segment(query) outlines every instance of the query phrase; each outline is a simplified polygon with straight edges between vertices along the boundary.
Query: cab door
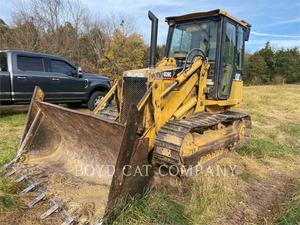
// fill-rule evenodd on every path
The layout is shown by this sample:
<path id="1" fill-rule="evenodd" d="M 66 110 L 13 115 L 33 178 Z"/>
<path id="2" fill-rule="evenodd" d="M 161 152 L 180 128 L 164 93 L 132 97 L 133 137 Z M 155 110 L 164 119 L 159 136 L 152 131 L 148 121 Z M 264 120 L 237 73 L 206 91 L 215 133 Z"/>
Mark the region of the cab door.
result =
<path id="1" fill-rule="evenodd" d="M 237 44 L 236 38 L 237 40 L 236 24 L 235 24 L 230 21 L 226 19 L 224 22 L 223 38 L 222 43 L 222 51 L 220 67 L 220 73 L 218 91 L 218 99 L 224 99 L 222 100 L 228 99 L 228 98 L 230 94 L 232 82 L 234 75 L 236 72 L 236 42 Z"/>
<path id="2" fill-rule="evenodd" d="M 51 83 L 50 91 L 46 97 L 50 100 L 62 102 L 63 101 L 75 100 L 76 101 L 85 99 L 86 89 L 87 85 L 87 81 L 77 75 L 77 71 L 76 67 L 65 61 L 61 59 L 53 58 L 49 58 L 50 72 L 49 72 Z"/>
<path id="3" fill-rule="evenodd" d="M 41 88 L 47 93 L 48 91 L 49 78 L 48 74 L 45 70 L 44 62 L 44 58 L 41 56 L 33 54 L 18 53 L 13 55 L 13 94 L 13 98 L 18 102 L 30 102 L 35 86 L 39 86 Z"/>

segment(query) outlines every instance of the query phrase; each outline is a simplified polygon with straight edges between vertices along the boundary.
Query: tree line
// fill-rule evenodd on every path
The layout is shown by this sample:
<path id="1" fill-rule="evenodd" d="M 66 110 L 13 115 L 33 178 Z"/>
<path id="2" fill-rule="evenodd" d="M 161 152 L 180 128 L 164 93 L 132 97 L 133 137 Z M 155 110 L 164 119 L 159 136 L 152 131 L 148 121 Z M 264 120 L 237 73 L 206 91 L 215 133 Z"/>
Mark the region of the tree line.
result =
<path id="1" fill-rule="evenodd" d="M 0 20 L 0 49 L 17 49 L 47 53 L 62 56 L 79 65 L 86 71 L 98 73 L 113 77 L 121 74 L 125 70 L 140 68 L 145 67 L 147 63 L 148 48 L 142 36 L 136 32 L 134 27 L 133 18 L 125 15 L 113 15 L 100 18 L 92 17 L 86 7 L 78 1 L 74 0 L 29 0 L 17 6 L 12 15 L 12 22 L 9 26 L 2 20 Z"/>
<path id="2" fill-rule="evenodd" d="M 245 76 L 244 80 L 246 84 L 250 84 L 254 85 L 261 84 L 272 84 L 295 83 L 300 83 L 300 52 L 298 48 L 285 49 L 275 50 L 271 48 L 270 42 L 267 42 L 264 48 L 263 48 L 251 55 L 246 54 L 245 61 Z"/>

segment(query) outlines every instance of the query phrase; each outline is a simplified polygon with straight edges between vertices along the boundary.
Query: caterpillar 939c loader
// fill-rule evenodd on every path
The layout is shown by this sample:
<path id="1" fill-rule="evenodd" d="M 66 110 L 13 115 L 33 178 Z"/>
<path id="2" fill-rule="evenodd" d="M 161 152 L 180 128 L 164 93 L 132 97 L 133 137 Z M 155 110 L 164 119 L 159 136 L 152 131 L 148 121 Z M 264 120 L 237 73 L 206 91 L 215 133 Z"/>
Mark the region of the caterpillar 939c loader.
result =
<path id="1" fill-rule="evenodd" d="M 248 137 L 251 121 L 249 116 L 241 112 L 229 111 L 233 107 L 239 105 L 242 99 L 244 45 L 249 36 L 250 25 L 231 16 L 222 9 L 165 18 L 169 28 L 165 57 L 156 64 L 155 59 L 158 19 L 149 11 L 149 17 L 152 22 L 152 30 L 149 68 L 127 71 L 114 84 L 95 110 L 93 115 L 67 109 L 43 101 L 43 92 L 37 88 L 33 97 L 24 133 L 16 159 L 7 166 L 6 176 L 26 185 L 21 195 L 27 196 L 31 193 L 28 205 L 33 208 L 50 202 L 49 209 L 39 217 L 45 224 L 51 216 L 56 218 L 57 223 L 71 224 L 76 222 L 83 223 L 88 222 L 92 224 L 106 222 L 114 218 L 121 208 L 126 194 L 135 195 L 143 191 L 149 180 L 148 164 L 163 165 L 165 169 L 175 170 L 179 176 L 191 176 L 222 157 L 225 152 Z M 103 108 L 114 97 L 116 106 L 115 113 L 108 113 L 109 107 Z"/>

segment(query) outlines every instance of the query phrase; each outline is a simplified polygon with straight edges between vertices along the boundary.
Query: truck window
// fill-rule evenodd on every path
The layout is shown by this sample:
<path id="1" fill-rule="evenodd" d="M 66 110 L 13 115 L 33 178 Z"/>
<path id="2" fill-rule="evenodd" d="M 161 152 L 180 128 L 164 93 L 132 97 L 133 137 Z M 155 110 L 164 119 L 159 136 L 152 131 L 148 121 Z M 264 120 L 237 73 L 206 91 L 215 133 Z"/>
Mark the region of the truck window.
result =
<path id="1" fill-rule="evenodd" d="M 17 58 L 17 66 L 19 70 L 26 71 L 35 71 L 42 72 L 46 71 L 44 69 L 43 59 L 41 57 L 37 57 L 25 56 L 18 55 Z"/>
<path id="2" fill-rule="evenodd" d="M 51 59 L 51 68 L 52 70 L 50 71 L 57 73 L 62 73 L 67 75 L 72 76 L 76 74 L 76 69 L 72 66 L 69 64 L 65 62 L 64 61 Z"/>
<path id="3" fill-rule="evenodd" d="M 7 58 L 6 53 L 2 52 L 0 52 L 0 71 L 6 71 L 8 70 L 7 63 Z"/>

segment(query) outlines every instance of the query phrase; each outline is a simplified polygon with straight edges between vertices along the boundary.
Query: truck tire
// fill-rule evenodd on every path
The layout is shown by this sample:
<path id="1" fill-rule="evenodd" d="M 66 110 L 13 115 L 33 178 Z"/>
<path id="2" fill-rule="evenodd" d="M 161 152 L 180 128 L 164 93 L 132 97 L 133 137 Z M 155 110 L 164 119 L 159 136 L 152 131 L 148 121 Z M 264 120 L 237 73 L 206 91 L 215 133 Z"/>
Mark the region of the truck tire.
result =
<path id="1" fill-rule="evenodd" d="M 92 93 L 89 100 L 87 104 L 89 109 L 92 111 L 94 110 L 97 105 L 98 105 L 100 101 L 106 94 L 106 92 L 100 91 L 96 91 Z"/>

